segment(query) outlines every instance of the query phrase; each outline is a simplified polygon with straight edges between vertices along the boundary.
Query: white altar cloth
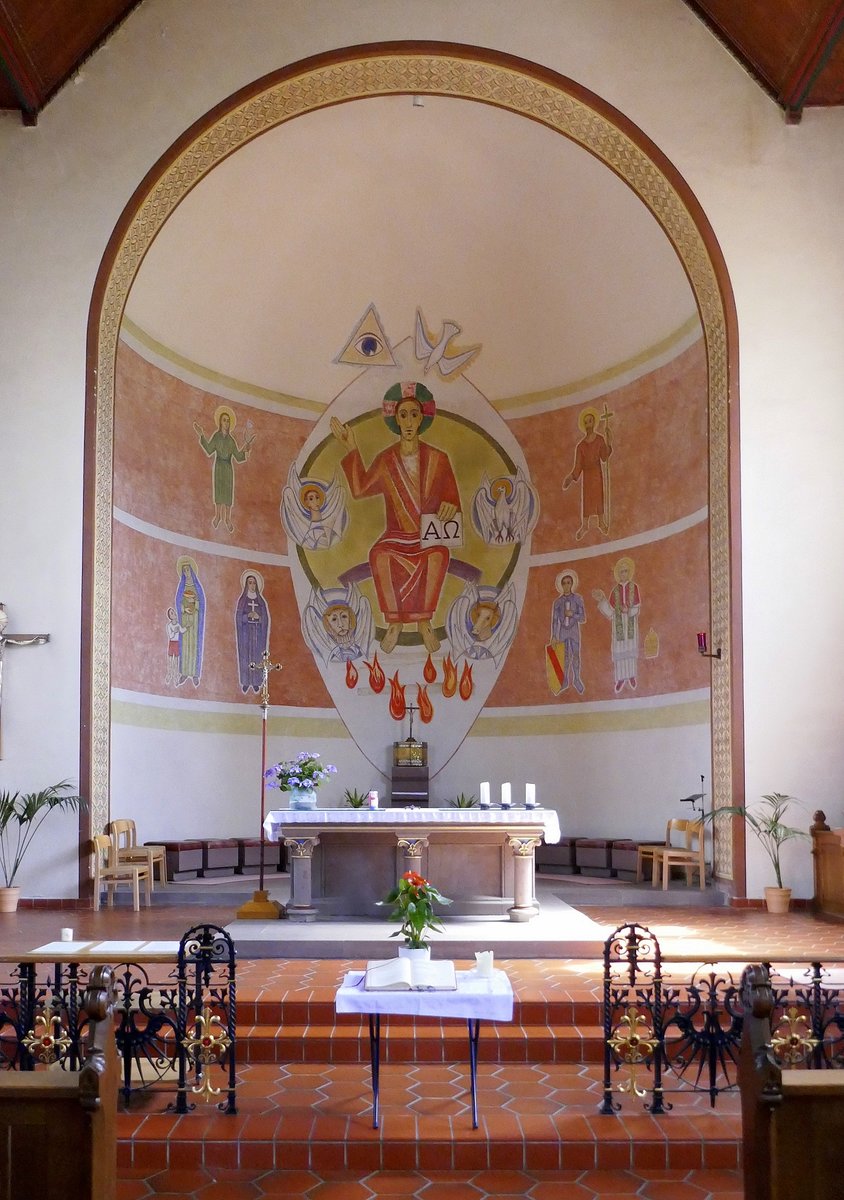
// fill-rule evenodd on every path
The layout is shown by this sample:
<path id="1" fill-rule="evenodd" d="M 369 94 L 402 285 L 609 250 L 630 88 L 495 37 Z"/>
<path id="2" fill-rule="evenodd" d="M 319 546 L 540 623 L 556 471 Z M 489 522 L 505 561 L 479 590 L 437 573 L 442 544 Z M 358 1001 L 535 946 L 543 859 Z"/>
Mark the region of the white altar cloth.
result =
<path id="1" fill-rule="evenodd" d="M 361 809 L 339 808 L 304 810 L 283 809 L 270 811 L 264 820 L 264 829 L 269 840 L 277 841 L 282 828 L 297 825 L 309 826 L 354 825 L 420 826 L 430 824 L 487 827 L 491 829 L 501 826 L 535 827 L 546 843 L 559 843 L 561 834 L 558 816 L 555 810 L 514 807 L 509 809 L 461 809 L 446 808 L 394 809 Z"/>
<path id="2" fill-rule="evenodd" d="M 408 1016 L 427 1016 L 475 1020 L 512 1021 L 514 1002 L 512 986 L 506 972 L 496 969 L 491 978 L 482 978 L 473 970 L 456 972 L 457 991 L 366 991 L 364 987 L 365 972 L 351 971 L 346 974 L 335 998 L 336 1013 L 385 1014 Z"/>

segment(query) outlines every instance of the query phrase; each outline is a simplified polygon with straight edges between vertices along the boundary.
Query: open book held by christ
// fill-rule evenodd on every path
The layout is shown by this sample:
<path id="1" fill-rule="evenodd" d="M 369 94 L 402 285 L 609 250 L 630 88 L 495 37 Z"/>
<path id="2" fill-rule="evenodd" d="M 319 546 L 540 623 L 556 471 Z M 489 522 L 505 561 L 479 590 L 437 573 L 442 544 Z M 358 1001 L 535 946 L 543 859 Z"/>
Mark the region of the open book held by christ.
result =
<path id="1" fill-rule="evenodd" d="M 374 960 L 367 963 L 364 985 L 366 991 L 412 991 L 457 990 L 456 976 L 454 964 L 451 960 L 415 960 L 397 957 L 389 960 Z"/>

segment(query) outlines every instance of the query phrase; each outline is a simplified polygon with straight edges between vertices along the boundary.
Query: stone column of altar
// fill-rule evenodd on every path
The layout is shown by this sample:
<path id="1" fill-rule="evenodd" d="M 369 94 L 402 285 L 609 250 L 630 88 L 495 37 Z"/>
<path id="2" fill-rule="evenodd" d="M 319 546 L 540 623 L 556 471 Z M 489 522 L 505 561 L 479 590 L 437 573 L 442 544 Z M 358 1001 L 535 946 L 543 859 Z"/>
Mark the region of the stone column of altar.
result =
<path id="1" fill-rule="evenodd" d="M 514 905 L 507 910 L 510 920 L 516 922 L 527 922 L 539 913 L 539 907 L 534 896 L 535 862 L 535 849 L 541 842 L 542 838 L 509 835 L 508 844 L 513 854 L 514 870 Z"/>
<path id="2" fill-rule="evenodd" d="M 288 919 L 292 921 L 308 922 L 316 920 L 317 910 L 312 903 L 312 858 L 314 849 L 319 843 L 319 836 L 309 837 L 288 837 L 283 840 L 288 850 L 291 874 L 291 891 L 290 900 L 286 907 Z"/>
<path id="3" fill-rule="evenodd" d="M 422 860 L 423 852 L 428 846 L 428 837 L 407 838 L 398 836 L 397 846 L 403 853 L 402 873 L 412 871 L 421 875 Z"/>

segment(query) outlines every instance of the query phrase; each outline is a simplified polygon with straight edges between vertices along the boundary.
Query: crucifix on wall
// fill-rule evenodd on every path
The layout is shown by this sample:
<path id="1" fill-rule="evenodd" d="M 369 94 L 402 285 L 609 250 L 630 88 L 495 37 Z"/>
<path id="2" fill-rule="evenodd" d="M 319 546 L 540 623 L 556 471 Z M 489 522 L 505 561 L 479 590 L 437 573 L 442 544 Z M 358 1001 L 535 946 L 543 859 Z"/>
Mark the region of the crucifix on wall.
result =
<path id="1" fill-rule="evenodd" d="M 4 604 L 0 603 L 0 712 L 2 708 L 2 673 L 4 654 L 7 646 L 19 646 L 42 645 L 49 641 L 49 634 L 6 634 L 8 619 Z M 0 739 L 0 758 L 2 758 L 2 743 Z"/>

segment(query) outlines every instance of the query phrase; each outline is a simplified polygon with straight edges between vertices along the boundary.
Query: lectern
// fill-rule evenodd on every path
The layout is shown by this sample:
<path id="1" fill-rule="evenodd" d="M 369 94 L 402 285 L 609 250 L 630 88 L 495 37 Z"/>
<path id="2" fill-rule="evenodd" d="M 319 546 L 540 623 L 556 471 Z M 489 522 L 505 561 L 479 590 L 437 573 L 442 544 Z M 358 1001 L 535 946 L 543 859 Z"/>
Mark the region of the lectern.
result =
<path id="1" fill-rule="evenodd" d="M 429 783 L 427 743 L 421 743 L 412 738 L 394 744 L 391 783 L 391 807 L 398 808 L 418 807 L 427 808 L 429 804 Z"/>

